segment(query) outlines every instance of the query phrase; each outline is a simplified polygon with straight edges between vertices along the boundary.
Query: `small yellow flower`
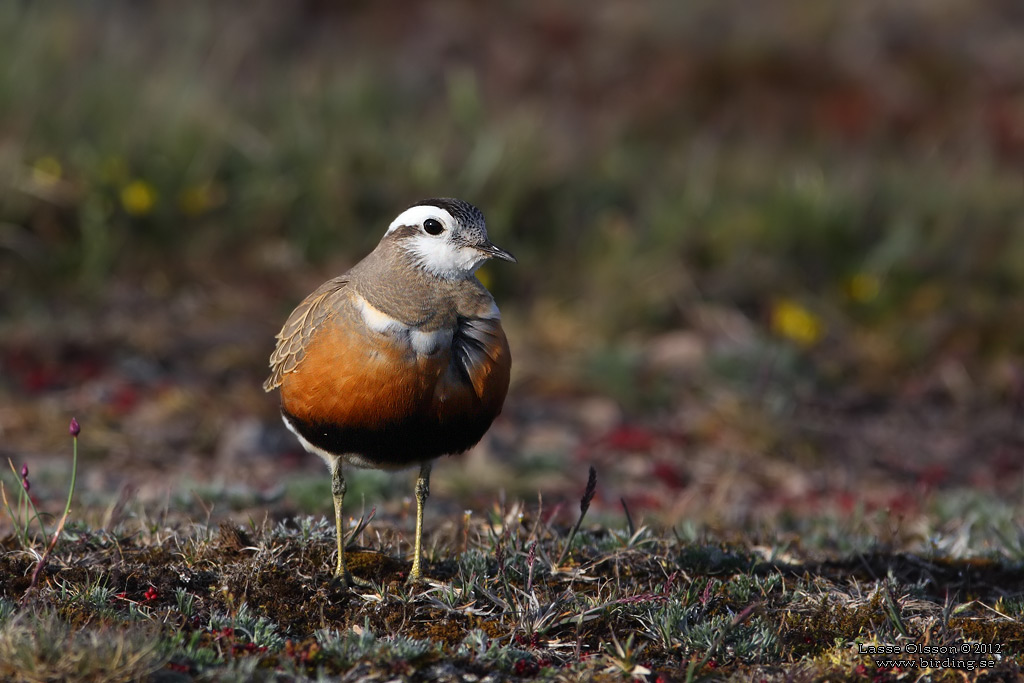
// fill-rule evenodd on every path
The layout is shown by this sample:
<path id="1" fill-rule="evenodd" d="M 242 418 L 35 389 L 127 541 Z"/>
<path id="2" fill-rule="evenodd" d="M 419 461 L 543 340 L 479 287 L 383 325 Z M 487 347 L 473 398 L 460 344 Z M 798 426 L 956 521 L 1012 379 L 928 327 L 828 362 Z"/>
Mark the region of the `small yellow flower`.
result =
<path id="1" fill-rule="evenodd" d="M 789 299 L 780 299 L 773 304 L 771 312 L 771 329 L 777 334 L 803 347 L 810 347 L 816 344 L 822 337 L 824 333 L 824 326 L 820 318 L 798 303 Z"/>
<path id="2" fill-rule="evenodd" d="M 157 201 L 157 195 L 155 189 L 144 180 L 136 179 L 124 186 L 119 194 L 123 208 L 129 214 L 135 216 L 143 216 L 151 212 Z"/>
<path id="3" fill-rule="evenodd" d="M 41 186 L 50 187 L 58 183 L 62 176 L 62 164 L 55 158 L 48 155 L 37 160 L 32 167 L 32 179 L 36 184 Z"/>
<path id="4" fill-rule="evenodd" d="M 859 303 L 866 303 L 872 301 L 879 295 L 881 288 L 881 284 L 880 280 L 876 275 L 868 273 L 858 273 L 853 276 L 847 281 L 846 286 L 847 293 L 850 299 Z"/>

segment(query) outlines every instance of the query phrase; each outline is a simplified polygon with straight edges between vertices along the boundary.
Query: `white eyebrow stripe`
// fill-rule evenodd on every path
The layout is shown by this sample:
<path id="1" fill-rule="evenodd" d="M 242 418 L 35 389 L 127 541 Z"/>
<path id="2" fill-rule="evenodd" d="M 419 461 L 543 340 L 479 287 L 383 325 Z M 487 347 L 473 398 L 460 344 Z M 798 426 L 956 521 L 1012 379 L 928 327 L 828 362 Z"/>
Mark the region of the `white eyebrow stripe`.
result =
<path id="1" fill-rule="evenodd" d="M 446 210 L 436 206 L 428 205 L 420 205 L 408 208 L 396 217 L 389 227 L 385 234 L 389 234 L 393 231 L 402 226 L 411 225 L 420 225 L 429 218 L 433 218 L 439 220 L 448 229 L 452 229 L 457 223 L 451 214 Z"/>

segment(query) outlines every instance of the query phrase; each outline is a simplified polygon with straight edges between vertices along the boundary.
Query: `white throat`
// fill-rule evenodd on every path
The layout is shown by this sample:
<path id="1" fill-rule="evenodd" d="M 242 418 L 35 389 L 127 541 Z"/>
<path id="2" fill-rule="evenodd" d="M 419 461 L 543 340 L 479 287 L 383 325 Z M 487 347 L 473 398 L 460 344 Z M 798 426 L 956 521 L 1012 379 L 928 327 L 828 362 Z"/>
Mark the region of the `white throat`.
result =
<path id="1" fill-rule="evenodd" d="M 463 279 L 470 276 L 487 260 L 487 256 L 478 250 L 471 247 L 455 245 L 446 240 L 424 234 L 419 234 L 404 241 L 404 245 L 417 264 L 431 274 L 447 279 Z"/>

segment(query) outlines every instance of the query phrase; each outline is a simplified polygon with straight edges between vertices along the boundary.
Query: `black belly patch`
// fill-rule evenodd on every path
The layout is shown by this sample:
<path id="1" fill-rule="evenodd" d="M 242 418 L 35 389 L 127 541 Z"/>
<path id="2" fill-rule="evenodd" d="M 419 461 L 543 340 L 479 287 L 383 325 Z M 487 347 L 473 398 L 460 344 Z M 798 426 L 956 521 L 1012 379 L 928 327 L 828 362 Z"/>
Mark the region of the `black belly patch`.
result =
<path id="1" fill-rule="evenodd" d="M 356 454 L 384 468 L 405 466 L 447 455 L 461 453 L 477 444 L 492 423 L 493 418 L 456 421 L 449 421 L 441 424 L 420 419 L 409 419 L 394 423 L 385 429 L 354 428 L 335 424 L 306 422 L 298 419 L 282 408 L 282 416 L 307 441 L 318 448 L 335 455 Z"/>

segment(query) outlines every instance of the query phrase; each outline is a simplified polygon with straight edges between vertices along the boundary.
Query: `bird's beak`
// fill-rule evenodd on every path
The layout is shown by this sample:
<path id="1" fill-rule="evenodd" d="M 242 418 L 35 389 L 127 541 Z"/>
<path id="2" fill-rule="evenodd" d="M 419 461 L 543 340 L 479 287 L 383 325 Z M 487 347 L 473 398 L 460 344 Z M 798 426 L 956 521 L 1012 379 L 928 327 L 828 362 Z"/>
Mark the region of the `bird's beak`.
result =
<path id="1" fill-rule="evenodd" d="M 485 242 L 484 244 L 475 246 L 476 249 L 492 258 L 497 258 L 511 262 L 517 263 L 517 259 L 509 252 L 500 248 L 489 242 Z"/>

